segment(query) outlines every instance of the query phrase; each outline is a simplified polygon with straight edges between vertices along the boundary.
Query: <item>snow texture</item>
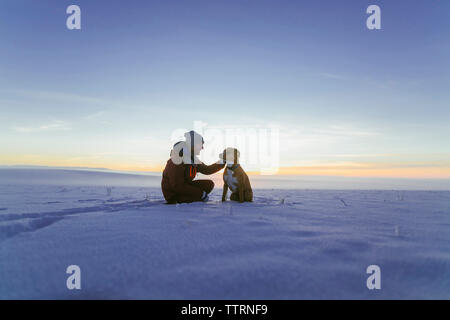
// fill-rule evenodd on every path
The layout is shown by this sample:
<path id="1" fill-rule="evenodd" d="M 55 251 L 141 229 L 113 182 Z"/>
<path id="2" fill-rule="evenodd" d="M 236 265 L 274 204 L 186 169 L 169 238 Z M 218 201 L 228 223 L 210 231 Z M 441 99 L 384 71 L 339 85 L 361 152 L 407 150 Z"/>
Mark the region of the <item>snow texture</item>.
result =
<path id="1" fill-rule="evenodd" d="M 254 188 L 254 203 L 221 202 L 221 184 L 217 183 L 208 203 L 165 205 L 159 186 L 160 177 L 89 171 L 21 169 L 0 169 L 0 299 L 395 299 L 450 299 L 450 191 L 354 190 L 319 190 Z M 77 264 L 81 269 L 81 290 L 68 290 L 66 286 L 66 267 Z M 368 265 L 378 265 L 381 269 L 381 290 L 369 290 L 366 285 Z"/>

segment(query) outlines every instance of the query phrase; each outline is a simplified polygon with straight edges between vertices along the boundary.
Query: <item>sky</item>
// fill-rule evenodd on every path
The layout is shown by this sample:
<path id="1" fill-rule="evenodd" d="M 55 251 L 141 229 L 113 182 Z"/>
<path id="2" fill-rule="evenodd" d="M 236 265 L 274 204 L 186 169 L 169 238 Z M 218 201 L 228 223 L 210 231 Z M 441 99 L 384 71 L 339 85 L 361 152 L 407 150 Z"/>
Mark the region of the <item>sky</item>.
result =
<path id="1" fill-rule="evenodd" d="M 0 165 L 33 165 L 98 167 L 122 170 L 161 171 L 169 157 L 171 146 L 188 130 L 194 129 L 199 123 L 205 137 L 204 162 L 209 163 L 218 160 L 218 151 L 228 146 L 238 146 L 248 171 L 261 172 L 261 167 L 277 167 L 280 174 L 361 176 L 421 178 L 450 178 L 450 0 L 387 1 L 356 1 L 213 0 L 165 1 L 1 0 L 0 5 Z M 66 8 L 74 3 L 81 8 L 81 30 L 68 30 Z M 381 8 L 381 30 L 368 30 L 366 8 L 373 3 Z M 274 145 L 259 135 L 260 130 L 273 137 Z M 268 165 L 264 164 L 262 153 L 270 153 Z"/>

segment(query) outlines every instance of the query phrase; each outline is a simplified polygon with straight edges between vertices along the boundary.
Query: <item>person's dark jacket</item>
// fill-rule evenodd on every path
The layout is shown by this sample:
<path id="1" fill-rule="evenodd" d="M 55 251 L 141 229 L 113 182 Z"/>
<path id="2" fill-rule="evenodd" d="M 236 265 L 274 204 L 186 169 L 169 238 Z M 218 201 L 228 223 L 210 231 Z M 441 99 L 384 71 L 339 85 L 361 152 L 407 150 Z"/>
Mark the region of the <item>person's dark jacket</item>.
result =
<path id="1" fill-rule="evenodd" d="M 167 202 L 174 202 L 179 195 L 183 195 L 192 197 L 192 199 L 200 200 L 204 191 L 190 184 L 198 172 L 207 175 L 217 172 L 223 168 L 226 164 L 218 164 L 206 165 L 202 163 L 194 165 L 188 164 L 181 164 L 177 165 L 173 163 L 171 159 L 169 159 L 163 172 L 161 184 L 163 195 Z"/>

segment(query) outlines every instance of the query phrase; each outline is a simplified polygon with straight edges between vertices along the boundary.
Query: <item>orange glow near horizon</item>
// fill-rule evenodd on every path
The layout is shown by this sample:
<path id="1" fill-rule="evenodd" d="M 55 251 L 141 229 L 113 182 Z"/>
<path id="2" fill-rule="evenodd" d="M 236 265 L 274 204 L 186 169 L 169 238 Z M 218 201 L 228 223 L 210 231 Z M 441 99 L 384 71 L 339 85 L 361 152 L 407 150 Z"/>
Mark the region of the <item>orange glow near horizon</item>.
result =
<path id="1" fill-rule="evenodd" d="M 309 167 L 281 167 L 277 174 L 282 175 L 303 175 L 326 176 L 339 176 L 356 177 L 401 178 L 415 178 L 438 179 L 446 179 L 450 178 L 450 167 L 406 167 L 397 166 L 387 167 L 364 167 L 342 168 L 330 166 L 331 167 L 318 167 L 313 166 Z"/>
<path id="2" fill-rule="evenodd" d="M 332 164 L 301 166 L 280 167 L 276 175 L 322 176 L 362 177 L 387 178 L 413 178 L 436 179 L 450 179 L 450 166 L 441 166 L 422 164 L 414 166 L 406 164 L 394 164 L 362 163 L 352 163 L 344 165 Z M 99 160 L 86 160 L 73 158 L 53 157 L 49 159 L 28 157 L 24 156 L 20 162 L 15 159 L 4 157 L 0 158 L 0 165 L 26 165 L 71 167 L 102 168 L 123 171 L 150 172 L 162 172 L 164 168 L 164 164 L 150 165 L 144 165 L 141 163 L 123 163 L 116 161 L 111 161 L 107 162 Z M 253 175 L 260 175 L 258 171 L 249 171 L 248 174 Z"/>

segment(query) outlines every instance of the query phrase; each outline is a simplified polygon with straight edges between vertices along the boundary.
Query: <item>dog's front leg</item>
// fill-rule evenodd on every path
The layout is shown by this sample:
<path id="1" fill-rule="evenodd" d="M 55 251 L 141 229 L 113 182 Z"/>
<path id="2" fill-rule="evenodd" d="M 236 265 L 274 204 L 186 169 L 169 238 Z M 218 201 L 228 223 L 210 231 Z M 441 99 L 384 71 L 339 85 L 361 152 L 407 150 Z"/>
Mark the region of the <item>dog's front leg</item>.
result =
<path id="1" fill-rule="evenodd" d="M 223 190 L 222 201 L 226 201 L 227 192 L 228 190 L 228 186 L 226 182 L 224 182 Z"/>
<path id="2" fill-rule="evenodd" d="M 239 189 L 239 200 L 242 204 L 244 201 L 244 188 L 242 187 L 240 188 Z"/>

